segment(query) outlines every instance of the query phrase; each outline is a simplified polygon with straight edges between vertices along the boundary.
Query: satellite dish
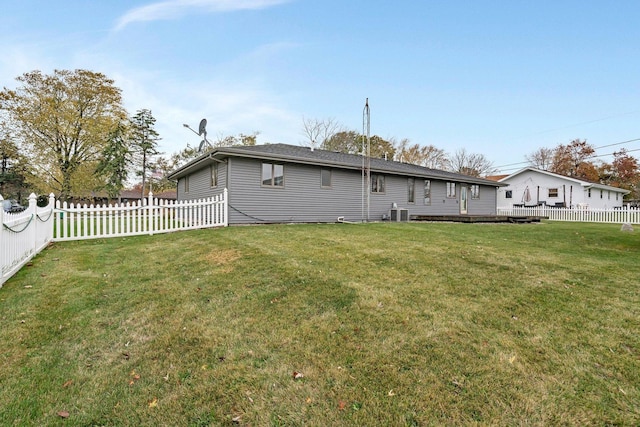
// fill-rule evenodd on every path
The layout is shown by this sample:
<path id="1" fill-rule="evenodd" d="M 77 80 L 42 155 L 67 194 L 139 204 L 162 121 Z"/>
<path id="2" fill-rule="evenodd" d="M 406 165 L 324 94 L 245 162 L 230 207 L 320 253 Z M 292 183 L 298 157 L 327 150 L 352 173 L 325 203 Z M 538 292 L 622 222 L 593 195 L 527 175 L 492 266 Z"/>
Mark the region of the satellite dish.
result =
<path id="1" fill-rule="evenodd" d="M 200 121 L 199 128 L 199 135 L 203 135 L 203 133 L 206 137 L 206 128 L 207 122 L 206 118 L 204 118 Z"/>

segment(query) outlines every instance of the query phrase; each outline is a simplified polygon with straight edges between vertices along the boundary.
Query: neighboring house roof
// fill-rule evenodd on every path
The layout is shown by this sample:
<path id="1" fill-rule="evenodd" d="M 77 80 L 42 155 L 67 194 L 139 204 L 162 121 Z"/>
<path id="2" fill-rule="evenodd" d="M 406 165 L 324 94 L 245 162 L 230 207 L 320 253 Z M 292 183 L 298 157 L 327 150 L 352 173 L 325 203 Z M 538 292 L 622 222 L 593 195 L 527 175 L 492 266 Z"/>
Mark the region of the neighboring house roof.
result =
<path id="1" fill-rule="evenodd" d="M 363 157 L 359 155 L 323 150 L 285 144 L 268 144 L 264 145 L 227 147 L 220 147 L 195 159 L 179 168 L 167 177 L 173 180 L 183 177 L 213 161 L 229 157 L 244 157 L 275 161 L 281 161 L 339 168 L 361 170 L 363 165 Z M 402 175 L 476 184 L 490 185 L 495 187 L 508 185 L 481 178 L 429 168 L 417 165 L 371 157 L 370 162 L 371 173 L 382 173 Z"/>
<path id="2" fill-rule="evenodd" d="M 494 175 L 486 176 L 485 178 L 492 181 L 499 181 L 504 178 L 505 178 L 510 175 L 504 174 L 502 175 Z"/>
<path id="3" fill-rule="evenodd" d="M 153 194 L 154 197 L 160 199 L 172 200 L 176 200 L 177 198 L 177 192 L 174 188 L 174 190 L 168 190 Z"/>
<path id="4" fill-rule="evenodd" d="M 630 193 L 631 191 L 620 188 L 606 185 L 585 180 L 573 177 L 571 177 L 531 167 L 527 167 L 518 171 L 499 180 L 499 182 L 504 183 L 521 174 L 528 171 L 573 182 L 581 186 L 586 189 L 592 188 L 612 191 L 624 194 Z"/>

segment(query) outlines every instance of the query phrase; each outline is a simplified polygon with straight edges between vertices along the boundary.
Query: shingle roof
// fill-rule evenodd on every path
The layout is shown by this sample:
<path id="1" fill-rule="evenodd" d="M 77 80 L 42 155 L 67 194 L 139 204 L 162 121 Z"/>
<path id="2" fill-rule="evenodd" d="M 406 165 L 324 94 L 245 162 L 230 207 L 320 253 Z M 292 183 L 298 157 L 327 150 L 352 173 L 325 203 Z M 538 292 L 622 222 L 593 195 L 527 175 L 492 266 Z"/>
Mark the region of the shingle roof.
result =
<path id="1" fill-rule="evenodd" d="M 172 173 L 168 178 L 175 179 L 185 175 L 188 170 L 196 167 L 199 162 L 210 157 L 221 158 L 232 156 L 248 157 L 302 163 L 361 170 L 363 166 L 363 156 L 311 148 L 307 147 L 284 144 L 267 144 L 265 145 L 226 147 L 221 147 L 190 162 Z M 469 183 L 496 186 L 505 186 L 503 184 L 481 178 L 428 168 L 417 165 L 376 158 L 370 158 L 370 168 L 372 173 L 385 173 Z"/>

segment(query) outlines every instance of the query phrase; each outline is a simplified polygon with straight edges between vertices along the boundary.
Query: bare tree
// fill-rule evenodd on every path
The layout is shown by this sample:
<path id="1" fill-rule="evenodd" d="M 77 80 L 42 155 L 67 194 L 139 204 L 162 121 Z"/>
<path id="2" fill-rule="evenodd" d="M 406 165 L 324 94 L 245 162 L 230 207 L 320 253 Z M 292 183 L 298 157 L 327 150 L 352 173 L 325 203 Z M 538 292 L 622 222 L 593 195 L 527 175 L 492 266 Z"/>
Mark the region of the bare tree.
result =
<path id="1" fill-rule="evenodd" d="M 530 164 L 532 166 L 542 170 L 548 170 L 552 167 L 554 154 L 554 150 L 549 148 L 539 148 L 539 149 L 530 154 L 525 156 L 525 158 Z"/>
<path id="2" fill-rule="evenodd" d="M 477 177 L 490 175 L 496 171 L 492 163 L 482 154 L 469 153 L 463 148 L 456 151 L 450 159 L 450 170 L 454 172 Z"/>
<path id="3" fill-rule="evenodd" d="M 321 146 L 336 134 L 345 130 L 343 125 L 342 125 L 333 118 L 329 118 L 321 120 L 315 119 L 302 118 L 303 124 L 302 133 L 306 139 L 305 143 L 312 147 Z"/>

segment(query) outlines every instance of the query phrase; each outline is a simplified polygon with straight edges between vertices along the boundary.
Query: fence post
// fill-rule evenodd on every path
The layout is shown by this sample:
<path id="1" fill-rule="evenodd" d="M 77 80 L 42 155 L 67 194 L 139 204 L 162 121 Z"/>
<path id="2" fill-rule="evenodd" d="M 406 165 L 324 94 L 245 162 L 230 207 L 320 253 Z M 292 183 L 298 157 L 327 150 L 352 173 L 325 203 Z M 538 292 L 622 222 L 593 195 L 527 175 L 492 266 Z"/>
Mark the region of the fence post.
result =
<path id="1" fill-rule="evenodd" d="M 28 198 L 28 212 L 31 214 L 32 218 L 31 224 L 28 228 L 27 237 L 29 241 L 31 256 L 35 256 L 37 252 L 38 247 L 37 242 L 37 231 L 36 233 L 37 225 L 37 196 L 33 193 L 31 193 Z"/>
<path id="2" fill-rule="evenodd" d="M 148 219 L 149 235 L 153 235 L 153 231 L 155 226 L 155 222 L 154 224 L 155 218 L 153 204 L 153 195 L 152 191 L 149 191 L 148 196 L 147 210 L 148 214 Z"/>
<path id="3" fill-rule="evenodd" d="M 5 217 L 4 208 L 0 206 L 0 261 L 0 289 L 5 281 L 4 274 L 4 265 L 6 265 L 7 260 L 8 256 L 4 250 L 5 246 L 2 242 L 5 236 L 4 221 L 4 215 Z M 4 199 L 0 194 L 0 205 Z"/>
<path id="4" fill-rule="evenodd" d="M 226 187 L 223 191 L 224 202 L 223 203 L 223 216 L 224 214 L 223 226 L 228 226 L 228 190 Z"/>
<path id="5" fill-rule="evenodd" d="M 50 231 L 49 229 L 50 233 L 49 235 L 51 239 L 55 238 L 55 236 L 54 232 L 55 228 L 54 227 L 56 214 L 55 209 L 56 208 L 55 204 L 56 200 L 55 199 L 55 195 L 52 193 L 50 193 L 48 207 L 50 207 L 52 211 L 51 210 Z"/>

